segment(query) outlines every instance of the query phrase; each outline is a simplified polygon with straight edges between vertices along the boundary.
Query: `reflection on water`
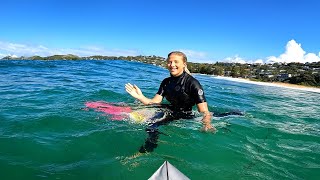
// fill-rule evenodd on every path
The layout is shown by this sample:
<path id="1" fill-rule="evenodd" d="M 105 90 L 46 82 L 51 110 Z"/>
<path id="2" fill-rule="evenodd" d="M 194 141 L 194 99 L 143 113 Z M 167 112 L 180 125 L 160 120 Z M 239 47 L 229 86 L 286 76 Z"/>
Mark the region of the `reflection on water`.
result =
<path id="1" fill-rule="evenodd" d="M 1 179 L 145 179 L 149 178 L 166 159 L 193 180 L 205 177 L 209 179 L 266 179 L 317 179 L 320 175 L 319 171 L 320 145 L 320 116 L 319 93 L 277 87 L 273 87 L 228 81 L 203 75 L 194 75 L 201 83 L 204 88 L 210 111 L 216 115 L 228 112 L 241 112 L 245 115 L 233 115 L 213 118 L 212 122 L 219 131 L 214 134 L 201 132 L 201 115 L 196 113 L 195 118 L 172 122 L 159 128 L 157 146 L 151 153 L 137 154 L 140 147 L 148 137 L 147 123 L 135 123 L 128 118 L 124 121 L 114 120 L 103 112 L 84 111 L 86 101 L 103 101 L 120 105 L 127 104 L 137 111 L 154 113 L 137 103 L 124 89 L 124 84 L 128 82 L 138 85 L 147 97 L 152 97 L 157 91 L 162 79 L 168 76 L 167 70 L 155 66 L 125 61 L 0 61 L 0 157 Z"/>

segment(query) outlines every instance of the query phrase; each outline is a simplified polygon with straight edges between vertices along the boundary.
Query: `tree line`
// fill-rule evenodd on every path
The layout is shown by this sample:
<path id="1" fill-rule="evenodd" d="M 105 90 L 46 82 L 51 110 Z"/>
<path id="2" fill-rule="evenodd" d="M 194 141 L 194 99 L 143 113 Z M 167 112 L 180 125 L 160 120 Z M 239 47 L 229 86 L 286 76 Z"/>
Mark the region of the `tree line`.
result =
<path id="1" fill-rule="evenodd" d="M 188 62 L 188 68 L 191 73 L 198 73 L 212 75 L 233 77 L 236 78 L 247 78 L 252 80 L 268 82 L 282 82 L 301 85 L 320 87 L 320 62 L 308 63 L 291 63 L 285 64 L 281 63 L 267 64 L 251 64 L 229 63 L 224 62 L 206 63 L 198 63 Z M 143 55 L 135 56 L 104 56 L 98 55 L 94 56 L 82 57 L 70 54 L 65 55 L 56 55 L 44 57 L 38 56 L 25 57 L 23 56 L 19 57 L 15 57 L 7 56 L 1 59 L 6 60 L 122 60 L 135 61 L 160 66 L 166 68 L 166 59 L 162 57 L 158 56 L 141 56 Z"/>

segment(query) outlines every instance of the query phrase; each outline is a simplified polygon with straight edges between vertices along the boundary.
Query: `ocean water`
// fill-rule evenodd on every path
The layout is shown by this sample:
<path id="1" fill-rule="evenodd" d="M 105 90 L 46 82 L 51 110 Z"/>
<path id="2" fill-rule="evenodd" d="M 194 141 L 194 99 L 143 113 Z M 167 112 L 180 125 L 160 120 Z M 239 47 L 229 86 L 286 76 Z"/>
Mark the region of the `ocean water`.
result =
<path id="1" fill-rule="evenodd" d="M 122 61 L 9 61 L 2 60 L 0 66 L 0 180 L 25 179 L 148 179 L 166 159 L 191 179 L 319 179 L 320 173 L 320 93 L 235 82 L 218 79 L 205 75 L 194 75 L 204 87 L 210 111 L 216 113 L 228 112 L 237 110 L 243 112 L 245 116 L 230 116 L 219 118 L 213 118 L 212 122 L 218 130 L 215 134 L 201 132 L 201 118 L 177 121 L 160 127 L 161 134 L 159 138 L 158 147 L 151 153 L 135 156 L 139 148 L 146 140 L 145 124 L 137 124 L 130 121 L 116 121 L 100 112 L 85 109 L 85 101 L 103 101 L 140 106 L 124 89 L 124 84 L 130 82 L 138 85 L 147 97 L 153 97 L 163 78 L 168 77 L 168 70 L 151 65 L 134 62 Z"/>

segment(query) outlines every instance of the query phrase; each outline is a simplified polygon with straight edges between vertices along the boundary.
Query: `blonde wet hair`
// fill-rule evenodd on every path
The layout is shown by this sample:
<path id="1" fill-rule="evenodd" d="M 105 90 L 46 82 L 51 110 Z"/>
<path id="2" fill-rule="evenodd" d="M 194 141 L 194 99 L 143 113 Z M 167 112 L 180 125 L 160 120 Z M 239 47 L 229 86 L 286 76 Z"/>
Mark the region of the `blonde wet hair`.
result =
<path id="1" fill-rule="evenodd" d="M 187 67 L 187 56 L 182 52 L 180 51 L 173 51 L 169 53 L 167 59 L 168 60 L 171 55 L 178 55 L 183 57 L 183 61 L 186 65 L 184 68 L 184 71 L 190 75 L 191 75 L 191 74 Z"/>

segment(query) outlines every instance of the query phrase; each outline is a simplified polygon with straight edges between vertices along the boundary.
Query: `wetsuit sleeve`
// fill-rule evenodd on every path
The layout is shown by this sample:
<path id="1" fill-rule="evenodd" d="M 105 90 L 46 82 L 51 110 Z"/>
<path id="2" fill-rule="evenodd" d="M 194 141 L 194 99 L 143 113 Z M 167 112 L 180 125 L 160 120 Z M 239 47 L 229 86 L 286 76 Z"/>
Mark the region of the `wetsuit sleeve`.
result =
<path id="1" fill-rule="evenodd" d="M 197 104 L 201 103 L 206 102 L 206 100 L 203 88 L 202 87 L 198 80 L 194 79 L 193 80 L 191 83 L 191 95 L 194 100 L 195 103 Z"/>
<path id="2" fill-rule="evenodd" d="M 164 79 L 161 84 L 157 93 L 155 94 L 157 94 L 164 97 L 165 93 L 164 89 L 166 81 L 166 79 Z"/>

